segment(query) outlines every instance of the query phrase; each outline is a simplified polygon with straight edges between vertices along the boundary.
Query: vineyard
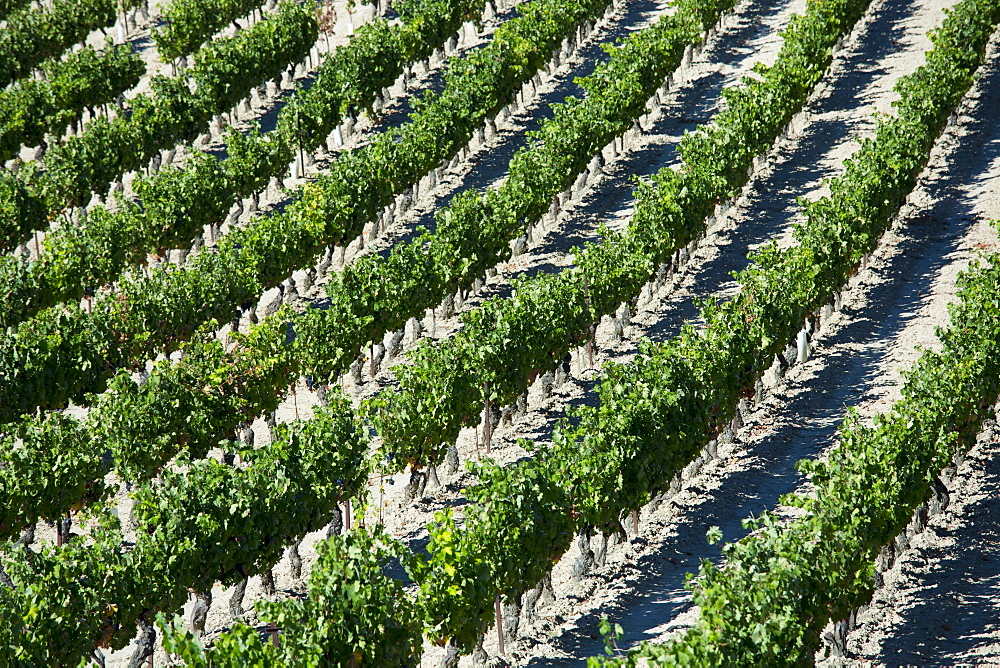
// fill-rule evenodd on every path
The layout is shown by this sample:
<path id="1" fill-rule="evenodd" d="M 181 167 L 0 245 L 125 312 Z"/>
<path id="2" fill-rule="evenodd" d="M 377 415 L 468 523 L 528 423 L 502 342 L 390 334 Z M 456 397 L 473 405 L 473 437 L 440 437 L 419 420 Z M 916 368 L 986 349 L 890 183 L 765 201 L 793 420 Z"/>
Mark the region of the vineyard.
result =
<path id="1" fill-rule="evenodd" d="M 906 665 L 1000 663 L 995 583 L 1000 577 L 1000 427 L 1000 4 L 993 0 L 374 0 L 0 0 L 0 666 L 387 666 Z"/>

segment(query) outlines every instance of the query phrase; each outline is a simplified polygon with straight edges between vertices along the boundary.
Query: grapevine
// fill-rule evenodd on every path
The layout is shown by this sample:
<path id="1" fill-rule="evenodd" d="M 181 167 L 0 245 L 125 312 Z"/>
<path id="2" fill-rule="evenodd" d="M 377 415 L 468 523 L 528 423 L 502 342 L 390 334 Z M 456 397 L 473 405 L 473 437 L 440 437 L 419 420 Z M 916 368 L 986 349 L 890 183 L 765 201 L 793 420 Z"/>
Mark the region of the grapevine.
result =
<path id="1" fill-rule="evenodd" d="M 0 34 L 0 86 L 5 86 L 28 73 L 42 62 L 59 55 L 67 48 L 84 40 L 89 33 L 97 29 L 112 25 L 116 19 L 114 0 L 91 0 L 85 3 L 74 0 L 53 0 L 49 6 L 39 10 L 24 8 L 12 12 L 6 17 L 7 26 Z"/>
<path id="2" fill-rule="evenodd" d="M 7 161 L 14 157 L 21 147 L 34 147 L 42 143 L 48 133 L 59 137 L 69 124 L 79 123 L 84 108 L 100 106 L 112 101 L 123 92 L 135 86 L 145 72 L 145 66 L 137 55 L 132 54 L 130 44 L 115 46 L 109 41 L 100 52 L 88 46 L 79 51 L 68 54 L 65 60 L 47 61 L 40 66 L 47 78 L 41 81 L 21 80 L 0 93 L 0 160 Z M 0 247 L 8 247 L 12 239 L 5 239 Z"/>
<path id="3" fill-rule="evenodd" d="M 451 65 L 445 92 L 413 114 L 409 124 L 385 134 L 367 148 L 342 155 L 319 180 L 306 185 L 283 212 L 259 219 L 254 225 L 232 231 L 220 242 L 217 252 L 200 254 L 179 270 L 160 266 L 147 277 L 133 277 L 119 283 L 117 292 L 95 301 L 93 316 L 80 310 L 50 309 L 8 331 L 0 343 L 0 376 L 6 377 L 0 420 L 7 421 L 36 407 L 51 408 L 63 406 L 71 397 L 82 401 L 88 392 L 102 392 L 115 369 L 140 364 L 153 350 L 173 351 L 212 318 L 229 320 L 237 305 L 248 304 L 269 287 L 286 278 L 294 269 L 312 264 L 325 246 L 351 240 L 399 193 L 442 159 L 457 152 L 484 118 L 499 110 L 523 81 L 533 77 L 536 65 L 526 65 L 516 53 L 537 49 L 555 50 L 564 35 L 603 10 L 603 1 L 534 0 L 523 16 L 499 27 L 492 47 L 474 52 Z"/>
<path id="4" fill-rule="evenodd" d="M 164 28 L 153 30 L 153 38 L 162 59 L 171 60 L 194 53 L 200 46 L 226 25 L 262 6 L 265 0 L 179 0 L 169 4 L 163 14 L 166 24 Z"/>

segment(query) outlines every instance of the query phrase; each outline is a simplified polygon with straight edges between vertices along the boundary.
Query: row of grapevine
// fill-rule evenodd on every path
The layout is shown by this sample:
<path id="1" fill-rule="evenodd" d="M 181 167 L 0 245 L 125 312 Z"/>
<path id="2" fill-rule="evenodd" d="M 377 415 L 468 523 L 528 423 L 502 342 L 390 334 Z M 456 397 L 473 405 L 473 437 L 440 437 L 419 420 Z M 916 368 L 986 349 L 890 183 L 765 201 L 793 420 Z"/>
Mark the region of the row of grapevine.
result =
<path id="1" fill-rule="evenodd" d="M 755 264 L 738 278 L 744 287 L 736 298 L 725 303 L 709 302 L 700 311 L 706 327 L 686 326 L 678 337 L 663 345 L 646 344 L 643 355 L 630 365 L 609 364 L 597 389 L 601 405 L 578 409 L 555 429 L 551 448 L 538 448 L 534 458 L 503 469 L 489 462 L 473 467 L 483 482 L 469 493 L 478 504 L 466 511 L 463 528 L 457 531 L 450 512 L 440 514 L 430 530 L 429 556 L 412 569 L 435 637 L 453 638 L 460 647 L 469 647 L 491 620 L 495 595 L 519 602 L 522 593 L 534 586 L 569 545 L 574 532 L 620 531 L 622 518 L 668 488 L 673 478 L 692 462 L 731 419 L 737 404 L 813 311 L 829 300 L 858 266 L 862 253 L 869 252 L 913 185 L 944 122 L 971 83 L 1000 10 L 984 0 L 963 0 L 933 36 L 935 47 L 922 68 L 897 84 L 899 117 L 880 117 L 875 139 L 863 142 L 862 148 L 847 164 L 845 176 L 831 183 L 832 195 L 808 205 L 808 220 L 798 234 L 801 245 L 784 252 L 771 245 L 754 256 Z M 817 32 L 826 33 L 829 43 L 859 15 L 865 2 L 815 0 L 789 30 L 810 41 Z"/>
<path id="2" fill-rule="evenodd" d="M 249 306 L 265 289 L 282 281 L 296 268 L 312 266 L 325 246 L 354 240 L 367 222 L 377 220 L 382 210 L 428 171 L 459 152 L 483 121 L 505 106 L 568 35 L 603 12 L 604 0 L 534 0 L 521 7 L 521 16 L 499 27 L 490 45 L 450 64 L 443 93 L 426 97 L 409 123 L 382 135 L 364 148 L 343 154 L 320 179 L 305 185 L 285 210 L 225 235 L 215 253 L 201 253 L 182 268 L 158 267 L 145 276 L 134 276 L 120 282 L 116 291 L 104 293 L 95 301 L 93 313 L 52 308 L 4 333 L 1 345 L 0 421 L 7 422 L 36 407 L 53 408 L 64 406 L 68 400 L 85 401 L 87 392 L 103 392 L 109 379 L 122 367 L 140 365 L 155 351 L 171 352 L 213 319 L 230 319 L 239 305 Z"/>
<path id="3" fill-rule="evenodd" d="M 486 4 L 485 0 L 465 0 L 458 2 L 443 0 L 411 0 L 393 3 L 393 11 L 399 16 L 399 23 L 391 23 L 380 17 L 357 29 L 352 36 L 352 49 L 337 49 L 319 70 L 313 85 L 289 102 L 278 120 L 278 127 L 294 147 L 311 152 L 322 144 L 345 119 L 363 110 L 370 113 L 379 91 L 390 86 L 406 69 L 406 63 L 428 59 L 434 51 L 439 49 L 468 21 L 477 21 Z"/>
<path id="4" fill-rule="evenodd" d="M 58 56 L 69 47 L 83 41 L 92 31 L 112 25 L 116 19 L 116 0 L 92 0 L 86 3 L 75 0 L 52 0 L 50 5 L 37 10 L 27 7 L 14 11 L 7 16 L 7 27 L 0 32 L 0 87 L 4 87 L 16 79 L 30 73 L 32 69 L 44 61 Z"/>
<path id="5" fill-rule="evenodd" d="M 480 629 L 455 617 L 484 612 L 481 608 L 463 608 L 464 597 L 472 591 L 488 609 L 498 588 L 513 597 L 541 575 L 554 554 L 565 548 L 565 541 L 576 529 L 613 524 L 628 509 L 615 499 L 635 486 L 628 473 L 638 473 L 639 483 L 651 467 L 661 466 L 662 452 L 638 451 L 646 456 L 637 461 L 631 457 L 635 450 L 602 457 L 620 446 L 648 446 L 649 441 L 627 436 L 661 439 L 666 429 L 668 448 L 672 437 L 688 438 L 673 430 L 703 431 L 706 424 L 717 427 L 723 419 L 706 406 L 688 412 L 693 418 L 669 427 L 672 406 L 692 400 L 685 395 L 690 387 L 696 401 L 712 403 L 714 389 L 721 386 L 728 392 L 727 381 L 746 373 L 730 349 L 745 353 L 748 346 L 730 346 L 736 338 L 727 333 L 736 329 L 754 346 L 765 346 L 765 359 L 780 346 L 767 339 L 776 333 L 769 327 L 781 317 L 791 323 L 782 334 L 791 335 L 807 314 L 827 297 L 803 288 L 832 276 L 841 282 L 854 267 L 865 248 L 858 249 L 851 234 L 859 211 L 869 215 L 862 222 L 871 224 L 858 235 L 861 244 L 873 244 L 878 230 L 907 191 L 949 109 L 968 85 L 982 51 L 977 27 L 988 37 L 987 26 L 975 23 L 976 12 L 996 22 L 996 11 L 980 1 L 964 0 L 965 13 L 956 12 L 958 28 L 963 28 L 961 48 L 942 49 L 939 38 L 937 53 L 944 54 L 928 68 L 899 86 L 903 94 L 900 120 L 884 121 L 874 143 L 866 144 L 869 165 L 848 167 L 849 186 L 834 190 L 831 200 L 818 210 L 832 231 L 811 230 L 818 243 L 783 259 L 782 272 L 748 283 L 751 293 L 732 307 L 711 306 L 706 311 L 706 322 L 711 323 L 704 345 L 698 332 L 686 331 L 671 354 L 654 349 L 655 359 L 637 365 L 644 370 L 629 376 L 623 371 L 613 383 L 613 369 L 602 389 L 603 400 L 627 393 L 628 402 L 660 402 L 656 410 L 637 417 L 637 411 L 614 412 L 632 404 L 625 402 L 590 412 L 591 422 L 584 414 L 584 427 L 604 426 L 606 430 L 580 442 L 573 438 L 581 433 L 568 429 L 556 436 L 557 445 L 551 453 L 540 452 L 538 461 L 506 471 L 487 464 L 480 473 L 490 483 L 472 492 L 473 498 L 481 502 L 466 515 L 466 529 L 459 533 L 447 516 L 432 530 L 431 561 L 415 560 L 410 569 L 422 587 L 423 599 L 416 609 L 445 637 L 456 627 L 468 632 L 469 641 Z M 99 637 L 99 630 L 117 631 L 123 622 L 127 627 L 133 615 L 147 623 L 150 609 L 146 600 L 136 601 L 130 595 L 139 590 L 136 564 L 149 567 L 150 561 L 131 561 L 116 550 L 121 540 L 111 531 L 112 540 L 97 549 L 96 566 L 83 557 L 63 561 L 62 555 L 71 554 L 72 544 L 61 553 L 57 549 L 27 565 L 17 560 L 5 564 L 16 582 L 14 593 L 2 590 L 5 606 L 16 611 L 5 625 L 30 632 L 19 636 L 35 643 L 20 651 L 52 652 L 59 644 L 45 625 L 55 619 L 93 620 L 98 627 L 109 615 L 115 619 L 89 634 L 89 638 Z M 255 539 L 261 532 L 257 525 L 238 525 L 240 513 L 254 514 L 247 504 L 237 503 L 224 513 L 230 499 L 218 491 L 241 483 L 228 477 L 217 488 L 212 485 L 225 469 L 219 465 L 198 463 L 192 483 L 176 482 L 183 505 L 164 493 L 138 510 L 141 526 L 157 526 L 153 519 L 165 522 L 190 504 L 211 508 L 213 520 L 200 523 L 196 533 L 188 524 L 155 535 L 156 539 L 200 547 L 221 539 L 204 528 L 212 521 L 219 526 L 235 520 L 251 549 L 265 543 L 270 551 L 257 568 L 265 568 L 275 545 Z M 174 582 L 204 586 L 206 579 L 189 576 L 191 552 L 179 550 L 170 553 L 175 568 L 168 577 Z M 210 561 L 208 571 L 234 582 L 249 573 L 226 563 Z M 266 468 L 247 480 L 261 487 L 254 492 L 265 497 L 272 488 L 276 470 Z M 71 586 L 82 595 L 74 602 L 43 592 L 53 585 L 61 593 Z M 24 655 L 37 662 L 59 660 L 64 657 L 43 653 Z M 630 419 L 625 438 L 614 437 L 606 427 L 617 428 Z M 130 554 L 153 555 L 152 541 L 139 541 L 146 553 L 137 547 Z M 847 241 L 847 248 L 829 246 L 830 236 Z M 283 508 L 289 497 L 279 496 L 269 501 Z M 759 256 L 764 260 L 781 255 L 772 249 Z M 119 617 L 120 600 L 133 605 Z M 963 386 L 971 391 L 976 379 L 963 378 Z M 699 391 L 700 383 L 718 381 L 705 392 Z M 996 317 L 987 332 L 995 342 Z M 629 383 L 640 381 L 643 387 L 633 393 Z M 762 277 L 766 270 L 750 270 L 747 275 Z M 795 308 L 787 304 L 806 295 L 804 301 Z M 400 617 L 411 621 L 411 610 L 403 610 Z M 107 603 L 113 599 L 119 607 L 111 612 Z M 613 507 L 605 508 L 590 502 L 596 499 Z M 817 258 L 821 274 L 810 270 Z M 623 468 L 618 458 L 625 456 L 629 465 Z M 173 602 L 162 605 L 168 610 L 177 609 Z M 148 584 L 149 573 L 144 571 L 143 588 Z M 493 579 L 499 573 L 504 574 L 499 585 Z M 197 490 L 207 490 L 204 497 L 196 497 Z M 168 475 L 168 486 L 174 483 L 173 473 Z M 203 476 L 196 472 L 203 467 L 209 470 Z M 198 533 L 192 544 L 183 541 Z M 606 486 L 594 492 L 595 482 Z M 277 544 L 294 535 L 289 531 Z M 664 381 L 655 377 L 660 374 L 670 376 Z M 627 389 L 610 387 L 621 382 Z M 799 281 L 789 282 L 795 271 Z M 882 129 L 896 122 L 900 127 Z M 996 368 L 986 370 L 996 376 Z M 957 67 L 954 61 L 964 57 Z"/>
<path id="6" fill-rule="evenodd" d="M 97 647 L 119 649 L 130 643 L 140 628 L 150 628 L 157 613 L 173 614 L 183 607 L 191 591 L 208 592 L 216 581 L 232 585 L 269 570 L 281 559 L 285 547 L 330 523 L 340 504 L 359 494 L 367 486 L 367 437 L 362 425 L 351 415 L 349 400 L 341 395 L 316 412 L 311 420 L 279 426 L 275 441 L 259 449 L 241 452 L 246 464 L 237 468 L 210 458 L 188 463 L 184 471 L 165 470 L 158 480 L 133 491 L 134 500 L 135 544 L 126 544 L 116 518 L 98 508 L 94 514 L 88 541 L 77 538 L 62 546 L 48 545 L 28 556 L 23 546 L 4 545 L 0 561 L 11 583 L 0 588 L 0 646 L 5 648 L 0 665 L 75 665 Z"/>
<path id="7" fill-rule="evenodd" d="M 110 450 L 120 475 L 129 480 L 145 479 L 165 464 L 182 444 L 189 457 L 201 457 L 224 437 L 234 435 L 241 424 L 275 409 L 290 385 L 297 380 L 305 367 L 314 367 L 314 348 L 311 317 L 280 311 L 261 323 L 228 354 L 213 336 L 197 340 L 184 348 L 184 358 L 178 362 L 162 361 L 155 366 L 146 382 L 139 386 L 126 374 L 120 374 L 96 401 L 75 442 L 95 460 L 102 447 Z M 700 22 L 714 21 L 718 7 L 708 3 L 697 9 L 663 19 L 653 27 L 636 34 L 612 53 L 610 64 L 600 67 L 592 80 L 583 82 L 592 93 L 584 103 L 567 103 L 576 113 L 568 119 L 558 111 L 545 132 L 553 138 L 573 131 L 573 138 L 582 141 L 596 128 L 622 132 L 642 110 L 645 101 L 667 71 L 677 65 L 686 45 L 697 39 Z M 24 431 L 30 424 L 36 441 L 30 446 L 40 456 L 50 448 L 49 429 L 60 428 L 63 422 L 31 418 L 19 428 Z M 27 501 L 41 482 L 28 484 L 29 480 L 47 479 L 45 472 L 32 473 L 13 466 L 8 473 L 11 487 L 17 483 Z M 33 508 L 12 504 L 9 513 L 23 513 L 20 522 L 8 521 L 5 533 L 15 532 L 26 523 L 47 515 L 38 515 Z M 564 149 L 580 142 L 552 141 L 536 151 L 562 152 L 563 161 L 582 160 L 578 152 Z M 356 355 L 359 346 L 335 338 L 326 343 L 327 349 L 337 345 L 345 360 Z M 287 326 L 298 332 L 307 346 L 283 347 Z M 527 161 L 523 175 L 538 175 L 534 168 L 543 160 Z M 67 473 L 66 488 L 76 489 L 80 474 Z M 148 466 L 139 470 L 129 463 L 138 454 Z M 591 138 L 596 147 L 609 140 L 605 133 Z M 572 175 L 561 175 L 554 187 L 558 191 Z M 582 118 L 593 119 L 593 124 L 572 122 Z M 345 333 L 345 341 L 352 342 L 357 335 Z M 512 193 L 524 193 L 518 184 Z M 506 183 L 520 183 L 512 177 Z M 81 466 L 80 471 L 94 468 Z"/>
<path id="8" fill-rule="evenodd" d="M 192 54 L 216 33 L 228 24 L 262 6 L 266 0 L 177 0 L 168 5 L 163 14 L 166 25 L 161 28 L 154 29 L 152 35 L 162 60 L 171 60 Z"/>
<path id="9" fill-rule="evenodd" d="M 665 168 L 655 177 L 656 185 L 644 184 L 637 189 L 635 212 L 625 231 L 602 230 L 603 241 L 574 250 L 574 267 L 553 274 L 545 273 L 515 283 L 511 299 L 493 298 L 463 316 L 463 328 L 453 337 L 440 342 L 422 341 L 410 356 L 414 363 L 393 368 L 400 385 L 364 405 L 382 437 L 384 451 L 398 461 L 437 464 L 465 424 L 478 421 L 486 406 L 510 405 L 537 377 L 563 364 L 571 349 L 592 338 L 594 325 L 605 315 L 614 314 L 622 303 L 635 301 L 643 287 L 674 254 L 701 233 L 715 204 L 733 196 L 747 181 L 755 156 L 764 153 L 805 101 L 832 60 L 831 46 L 851 27 L 868 2 L 854 2 L 845 15 L 829 14 L 823 6 L 815 7 L 808 29 L 793 25 L 785 34 L 785 42 L 774 66 L 760 69 L 760 75 L 724 92 L 728 106 L 714 118 L 712 124 L 684 137 L 680 143 L 681 169 Z M 314 331 L 325 333 L 320 325 L 311 324 L 302 335 L 311 359 L 322 359 L 322 351 L 310 346 Z"/>
<path id="10" fill-rule="evenodd" d="M 214 41 L 198 52 L 188 77 L 154 77 L 151 81 L 152 94 L 140 94 L 130 101 L 130 110 L 112 120 L 102 117 L 91 122 L 82 134 L 52 146 L 46 153 L 41 170 L 23 170 L 19 176 L 30 194 L 49 212 L 58 212 L 69 206 L 84 206 L 94 193 L 103 193 L 112 182 L 146 164 L 161 150 L 171 147 L 180 140 L 192 140 L 207 128 L 212 117 L 227 111 L 264 81 L 278 78 L 290 65 L 304 59 L 318 36 L 318 27 L 312 15 L 300 6 L 285 2 L 276 13 L 233 37 Z M 0 221 L 3 239 L 22 239 L 25 233 L 48 226 L 48 216 L 38 219 L 27 218 L 22 211 Z"/>
<path id="11" fill-rule="evenodd" d="M 388 256 L 365 255 L 347 267 L 327 284 L 328 305 L 303 314 L 294 322 L 306 374 L 327 380 L 343 373 L 366 342 L 380 342 L 386 333 L 401 329 L 410 318 L 418 317 L 457 290 L 467 289 L 490 268 L 510 257 L 513 241 L 552 208 L 554 199 L 594 166 L 594 159 L 605 145 L 624 134 L 644 112 L 651 95 L 657 103 L 664 78 L 678 67 L 686 47 L 700 43 L 702 30 L 714 24 L 720 12 L 730 8 L 733 2 L 692 2 L 648 28 L 636 33 L 612 51 L 608 62 L 598 67 L 592 75 L 577 81 L 587 92 L 583 99 L 573 98 L 553 106 L 553 118 L 544 122 L 531 145 L 521 149 L 510 162 L 506 179 L 500 187 L 482 193 L 472 190 L 456 195 L 449 205 L 436 212 L 436 231 L 421 234 L 408 244 L 394 248 Z"/>
<path id="12" fill-rule="evenodd" d="M 725 568 L 704 560 L 693 589 L 694 603 L 702 609 L 699 621 L 691 630 L 667 646 L 645 645 L 624 657 L 592 659 L 589 665 L 646 665 L 641 658 L 657 664 L 706 666 L 806 664 L 823 645 L 822 633 L 828 621 L 845 625 L 856 610 L 870 604 L 876 584 L 875 560 L 883 550 L 892 555 L 893 540 L 912 526 L 919 528 L 941 503 L 942 471 L 973 445 L 985 419 L 993 417 L 1000 387 L 1000 255 L 991 254 L 985 266 L 975 265 L 959 279 L 958 303 L 951 310 L 951 326 L 940 332 L 942 351 L 926 351 L 906 376 L 901 399 L 869 428 L 852 412 L 840 427 L 839 442 L 826 460 L 803 460 L 798 467 L 810 477 L 815 494 L 784 496 L 781 502 L 806 509 L 808 515 L 789 524 L 768 513 L 748 524 L 755 535 L 724 548 Z"/>
<path id="13" fill-rule="evenodd" d="M 839 441 L 825 460 L 802 461 L 798 467 L 811 478 L 814 494 L 785 496 L 781 502 L 805 508 L 807 515 L 787 525 L 768 514 L 753 523 L 757 534 L 724 549 L 727 566 L 721 569 L 704 561 L 693 592 L 702 617 L 693 629 L 668 646 L 646 646 L 613 664 L 635 665 L 639 657 L 674 665 L 790 664 L 809 661 L 822 644 L 821 634 L 827 623 L 847 621 L 853 611 L 869 602 L 875 586 L 874 558 L 918 515 L 914 513 L 942 488 L 936 476 L 972 444 L 1000 394 L 1000 256 L 991 254 L 985 266 L 974 265 L 959 281 L 958 303 L 951 308 L 951 327 L 940 331 L 941 351 L 926 351 L 905 377 L 901 400 L 867 427 L 852 413 L 841 426 Z M 841 286 L 862 252 L 868 251 L 907 192 L 952 107 L 970 84 L 986 44 L 1000 21 L 1000 7 L 982 0 L 962 0 L 933 35 L 935 46 L 922 70 L 899 83 L 899 118 L 880 121 L 876 141 L 865 144 L 849 165 L 847 176 L 832 183 L 833 196 L 808 205 L 809 220 L 799 234 L 803 247 L 784 252 L 768 251 L 768 261 L 746 273 L 743 306 L 753 297 L 768 296 L 767 312 L 801 313 Z M 735 328 L 731 316 L 719 324 Z"/>
<path id="14" fill-rule="evenodd" d="M 227 143 L 227 156 L 222 162 L 197 151 L 180 170 L 168 167 L 152 175 L 139 176 L 133 186 L 141 201 L 120 202 L 116 212 L 99 205 L 91 208 L 80 225 L 56 227 L 46 238 L 38 260 L 31 264 L 18 257 L 0 258 L 0 282 L 4 287 L 0 301 L 0 326 L 10 326 L 62 301 L 75 301 L 117 278 L 125 269 L 144 263 L 148 253 L 188 246 L 205 226 L 221 224 L 233 203 L 261 191 L 271 178 L 284 174 L 296 148 L 311 151 L 350 114 L 370 109 L 380 92 L 394 82 L 412 61 L 425 59 L 484 5 L 483 0 L 450 3 L 437 0 L 415 0 L 397 3 L 403 22 L 393 25 L 380 18 L 359 28 L 347 46 L 338 47 L 324 60 L 311 87 L 297 89 L 279 111 L 276 131 L 263 135 L 253 130 L 248 135 L 230 134 Z"/>
<path id="15" fill-rule="evenodd" d="M 345 536 L 334 535 L 317 545 L 318 557 L 311 570 L 305 599 L 285 599 L 277 602 L 261 601 L 257 604 L 258 616 L 267 626 L 280 629 L 277 642 L 263 643 L 257 630 L 240 623 L 217 639 L 207 651 L 191 632 L 184 629 L 176 618 L 172 622 L 160 615 L 157 622 L 163 631 L 163 649 L 188 665 L 203 668 L 236 668 L 240 666 L 351 665 L 352 660 L 358 665 L 403 668 L 419 665 L 422 647 L 420 621 L 409 602 L 400 582 L 384 574 L 392 559 L 406 559 L 406 549 L 376 528 L 372 533 L 360 527 Z"/>
<path id="16" fill-rule="evenodd" d="M 630 51 L 628 46 L 621 49 L 622 55 L 620 56 L 619 67 L 623 63 L 637 64 L 635 59 L 636 53 L 641 53 L 648 54 L 648 52 L 638 48 L 639 46 L 644 45 L 648 46 L 649 42 L 645 41 L 653 39 L 648 35 L 658 36 L 656 30 L 653 30 L 644 37 L 638 37 L 633 39 L 629 45 L 635 47 L 637 51 Z M 236 641 L 237 638 L 245 639 L 255 649 L 251 650 L 266 653 L 276 651 L 263 648 L 259 643 L 254 644 L 247 632 L 244 628 L 243 630 L 237 631 L 237 635 L 230 638 L 234 641 L 232 646 L 226 644 L 230 640 L 224 641 L 223 648 L 228 646 L 232 649 L 241 647 L 241 643 Z M 376 646 L 367 652 L 365 656 L 382 656 L 382 653 L 387 651 L 387 648 L 383 646 Z M 679 56 L 679 51 L 682 51 L 686 41 L 682 41 L 678 40 L 678 44 L 674 48 L 673 52 L 675 56 Z M 662 73 L 658 76 L 650 79 L 651 83 L 645 84 L 654 87 L 662 80 Z M 687 39 L 691 39 L 691 33 L 690 28 L 688 30 L 680 31 L 680 35 Z M 247 651 L 244 646 L 244 649 L 238 649 L 239 656 L 245 659 L 247 655 L 243 653 Z M 413 613 L 409 613 L 407 609 L 403 607 L 403 614 L 409 615 L 411 619 L 417 616 Z M 115 431 L 120 430 L 120 426 L 109 426 L 109 431 Z M 189 637 L 187 646 L 189 651 L 193 652 L 191 641 Z M 639 107 L 645 100 L 645 94 L 639 99 Z M 296 619 L 302 619 L 297 616 L 294 618 L 286 618 L 281 621 Z M 398 610 L 400 599 L 396 599 L 396 605 Z M 412 623 L 403 625 L 412 629 Z M 285 643 L 286 637 L 283 637 L 283 646 Z M 300 648 L 300 651 L 304 651 L 308 648 Z M 712 9 L 708 9 L 708 13 L 712 13 Z M 107 421 L 101 419 L 102 424 Z M 370 587 L 370 584 L 366 584 L 365 587 Z M 662 23 L 658 28 L 662 29 Z M 195 655 L 191 655 L 192 660 Z"/>
<path id="17" fill-rule="evenodd" d="M 10 536 L 38 519 L 56 516 L 82 499 L 94 500 L 101 495 L 88 477 L 101 470 L 104 451 L 110 452 L 120 478 L 139 482 L 156 473 L 182 448 L 192 458 L 201 458 L 222 439 L 233 436 L 239 423 L 275 409 L 285 391 L 300 374 L 300 353 L 284 346 L 290 313 L 281 310 L 240 339 L 235 352 L 228 355 L 220 342 L 210 335 L 201 335 L 185 349 L 184 359 L 177 363 L 166 360 L 157 363 L 146 382 L 138 386 L 125 371 L 115 374 L 104 394 L 87 401 L 93 405 L 85 423 L 65 416 L 34 416 L 10 427 L 9 443 L 20 442 L 25 455 L 3 471 L 3 485 L 11 498 L 22 502 L 9 504 L 0 526 L 0 534 Z M 73 430 L 73 457 L 67 451 L 58 455 L 65 464 L 51 470 L 33 470 L 28 461 L 48 459 L 67 428 Z M 55 492 L 60 488 L 85 492 L 74 498 L 71 492 Z M 38 495 L 44 493 L 51 502 L 37 503 Z"/>
<path id="18" fill-rule="evenodd" d="M 195 85 L 195 94 L 199 96 L 201 105 L 212 114 L 219 114 L 232 108 L 250 95 L 251 90 L 265 81 L 278 80 L 282 73 L 306 57 L 319 37 L 317 20 L 306 8 L 285 2 L 281 5 L 277 13 L 266 17 L 249 29 L 228 38 L 213 40 L 197 51 L 190 73 Z"/>
<path id="19" fill-rule="evenodd" d="M 123 92 L 136 86 L 146 71 L 145 65 L 128 44 L 114 46 L 108 38 L 104 50 L 98 51 L 88 45 L 79 51 L 69 53 L 64 60 L 53 59 L 40 64 L 45 76 L 44 80 L 21 80 L 0 93 L 0 161 L 6 161 L 16 157 L 22 147 L 34 147 L 42 144 L 47 134 L 61 136 L 68 126 L 79 122 L 84 109 L 96 107 L 110 102 Z"/>

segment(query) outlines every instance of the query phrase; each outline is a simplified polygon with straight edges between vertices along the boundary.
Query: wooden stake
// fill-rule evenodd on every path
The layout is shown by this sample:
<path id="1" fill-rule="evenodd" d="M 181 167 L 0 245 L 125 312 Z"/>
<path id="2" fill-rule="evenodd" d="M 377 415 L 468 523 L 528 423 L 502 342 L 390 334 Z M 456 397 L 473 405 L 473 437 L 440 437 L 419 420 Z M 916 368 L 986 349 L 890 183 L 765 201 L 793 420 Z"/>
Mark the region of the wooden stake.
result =
<path id="1" fill-rule="evenodd" d="M 503 623 L 501 609 L 500 595 L 498 593 L 495 599 L 495 611 L 497 623 L 497 627 L 499 650 L 499 654 L 501 655 L 505 654 L 505 650 L 503 632 Z"/>
<path id="2" fill-rule="evenodd" d="M 489 387 L 489 383 L 484 381 L 484 395 L 485 399 L 484 414 L 485 418 L 484 427 L 484 438 L 486 453 L 488 456 L 491 451 L 491 442 L 492 430 L 490 414 Z"/>
<path id="3" fill-rule="evenodd" d="M 587 347 L 589 363 L 589 368 L 593 368 L 593 342 L 594 332 L 588 331 L 588 335 Z M 585 273 L 583 277 L 584 285 L 584 293 L 585 307 L 589 313 L 590 309 L 589 282 Z"/>
<path id="4" fill-rule="evenodd" d="M 299 413 L 297 405 L 297 394 L 295 385 L 292 386 L 293 403 L 295 415 L 296 420 L 299 420 Z"/>

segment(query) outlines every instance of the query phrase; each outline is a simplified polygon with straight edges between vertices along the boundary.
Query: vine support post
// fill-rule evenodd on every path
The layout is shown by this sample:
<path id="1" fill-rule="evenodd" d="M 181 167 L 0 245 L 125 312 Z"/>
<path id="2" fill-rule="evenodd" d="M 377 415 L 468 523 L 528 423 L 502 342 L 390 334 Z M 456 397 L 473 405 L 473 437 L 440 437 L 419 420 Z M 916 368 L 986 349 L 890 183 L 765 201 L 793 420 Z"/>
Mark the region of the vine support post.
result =
<path id="1" fill-rule="evenodd" d="M 808 325 L 808 319 L 806 320 L 803 327 L 799 332 L 797 338 L 797 351 L 796 362 L 803 363 L 808 361 L 809 353 L 809 346 L 807 329 Z"/>
<path id="2" fill-rule="evenodd" d="M 594 368 L 593 355 L 593 344 L 596 332 L 596 328 L 592 325 L 588 325 L 588 338 L 586 346 L 588 355 L 589 368 Z M 588 313 L 590 312 L 591 308 L 589 292 L 589 282 L 586 274 L 584 271 L 583 280 L 585 307 Z"/>
<path id="3" fill-rule="evenodd" d="M 491 453 L 491 444 L 492 430 L 490 410 L 489 385 L 489 382 L 484 382 L 483 388 L 484 392 L 484 443 L 487 456 Z"/>
<path id="4" fill-rule="evenodd" d="M 299 413 L 297 403 L 297 397 L 296 384 L 292 385 L 293 406 L 296 420 L 299 420 Z"/>
<path id="5" fill-rule="evenodd" d="M 40 260 L 40 252 L 38 236 L 38 230 L 33 231 L 33 236 L 36 255 L 36 260 Z"/>
<path id="6" fill-rule="evenodd" d="M 633 527 L 633 532 L 635 536 L 638 536 L 639 526 L 639 513 L 637 509 L 631 510 L 631 516 Z"/>
<path id="7" fill-rule="evenodd" d="M 501 609 L 500 593 L 497 593 L 495 600 L 495 613 L 499 647 L 499 654 L 501 655 L 505 654 L 505 648 L 503 632 L 503 619 Z"/>
<path id="8" fill-rule="evenodd" d="M 302 140 L 300 122 L 300 113 L 298 108 L 296 108 L 295 113 L 296 130 L 297 138 L 296 136 L 299 164 L 299 174 L 301 178 L 305 178 L 305 172 L 304 155 L 302 145 Z M 311 56 L 311 50 L 310 52 L 310 58 Z"/>
<path id="9" fill-rule="evenodd" d="M 350 498 L 345 501 L 345 530 L 348 531 L 351 529 L 351 513 Z"/>

